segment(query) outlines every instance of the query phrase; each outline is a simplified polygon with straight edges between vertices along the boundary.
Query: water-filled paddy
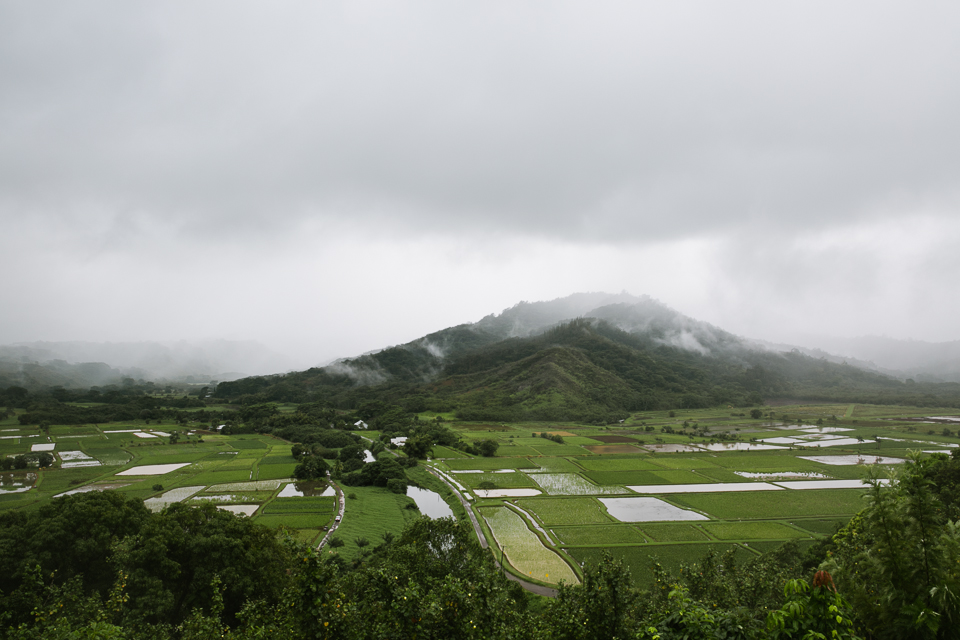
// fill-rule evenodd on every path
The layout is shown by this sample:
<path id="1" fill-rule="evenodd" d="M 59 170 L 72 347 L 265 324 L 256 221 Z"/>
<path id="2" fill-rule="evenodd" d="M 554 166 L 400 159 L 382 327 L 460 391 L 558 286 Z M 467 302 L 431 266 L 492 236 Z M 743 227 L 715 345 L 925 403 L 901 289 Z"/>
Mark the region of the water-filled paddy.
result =
<path id="1" fill-rule="evenodd" d="M 256 513 L 256 512 L 260 505 L 253 504 L 249 505 L 224 505 L 218 506 L 219 509 L 240 515 L 251 516 Z"/>
<path id="2" fill-rule="evenodd" d="M 830 465 L 842 466 L 847 465 L 878 464 L 899 464 L 904 462 L 905 459 L 876 456 L 846 455 L 826 455 L 824 456 L 801 456 L 800 458 L 804 460 Z"/>
<path id="3" fill-rule="evenodd" d="M 144 505 L 153 512 L 158 512 L 170 504 L 183 501 L 189 498 L 205 488 L 202 486 L 191 486 L 187 487 L 182 487 L 170 490 L 160 496 L 150 498 L 144 501 Z"/>
<path id="4" fill-rule="evenodd" d="M 286 484 L 277 496 L 278 498 L 293 497 L 318 496 L 335 495 L 335 490 L 323 480 L 318 481 L 296 482 Z"/>
<path id="5" fill-rule="evenodd" d="M 768 491 L 783 490 L 779 487 L 763 482 L 745 482 L 741 483 L 721 483 L 674 485 L 628 485 L 627 488 L 637 493 L 654 494 L 697 493 L 720 492 L 753 491 Z"/>
<path id="6" fill-rule="evenodd" d="M 799 490 L 822 489 L 850 489 L 863 488 L 865 486 L 861 480 L 857 479 L 855 480 L 823 480 L 801 481 L 782 481 L 776 483 L 779 485 L 789 489 Z M 888 484 L 889 480 L 883 480 L 878 481 L 882 484 Z"/>
<path id="7" fill-rule="evenodd" d="M 47 452 L 55 450 L 56 443 L 42 443 L 40 444 L 34 444 L 30 447 L 32 452 L 41 452 L 45 451 Z"/>
<path id="8" fill-rule="evenodd" d="M 474 493 L 478 496 L 484 498 L 517 497 L 527 497 L 540 495 L 541 491 L 536 489 L 518 488 L 520 489 L 496 489 L 488 490 L 474 489 Z"/>
<path id="9" fill-rule="evenodd" d="M 172 472 L 189 465 L 189 463 L 173 463 L 171 464 L 166 464 L 144 465 L 131 468 L 117 473 L 118 476 L 144 476 L 161 475 Z"/>
<path id="10" fill-rule="evenodd" d="M 267 480 L 244 482 L 236 482 L 219 484 L 206 488 L 206 493 L 216 493 L 240 491 L 272 491 L 277 489 L 284 480 Z"/>
<path id="11" fill-rule="evenodd" d="M 571 473 L 533 473 L 529 476 L 549 494 L 554 495 L 586 495 L 619 494 L 628 492 L 621 487 L 600 486 L 589 482 L 579 475 Z"/>
<path id="12" fill-rule="evenodd" d="M 416 487 L 408 486 L 406 495 L 412 498 L 416 503 L 421 514 L 433 518 L 454 517 L 453 512 L 440 495 L 435 492 Z"/>
<path id="13" fill-rule="evenodd" d="M 786 449 L 787 447 L 775 445 L 760 444 L 739 442 L 733 443 L 713 443 L 700 445 L 705 449 L 716 452 L 735 451 L 748 451 L 769 450 Z"/>
<path id="14" fill-rule="evenodd" d="M 0 474 L 0 494 L 22 493 L 32 489 L 37 479 L 37 474 L 33 472 L 22 473 L 4 472 Z"/>
<path id="15" fill-rule="evenodd" d="M 626 498 L 599 498 L 611 516 L 623 522 L 685 521 L 707 520 L 707 517 L 694 511 L 680 508 L 656 498 L 648 497 L 628 497 Z"/>

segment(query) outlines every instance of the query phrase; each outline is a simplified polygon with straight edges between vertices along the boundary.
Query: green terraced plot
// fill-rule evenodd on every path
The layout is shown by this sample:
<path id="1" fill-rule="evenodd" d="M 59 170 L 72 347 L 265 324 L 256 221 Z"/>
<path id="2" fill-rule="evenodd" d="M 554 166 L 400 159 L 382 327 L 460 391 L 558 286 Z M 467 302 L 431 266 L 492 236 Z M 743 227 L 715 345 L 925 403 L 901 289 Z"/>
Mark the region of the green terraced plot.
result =
<path id="1" fill-rule="evenodd" d="M 278 479 L 284 479 L 291 478 L 297 465 L 295 462 L 291 464 L 276 464 L 259 466 L 257 472 L 257 480 Z"/>
<path id="2" fill-rule="evenodd" d="M 499 448 L 497 451 L 497 457 L 519 457 L 534 456 L 541 455 L 531 447 L 506 444 L 501 443 Z"/>
<path id="3" fill-rule="evenodd" d="M 537 446 L 532 448 L 542 456 L 588 456 L 593 454 L 581 447 L 573 445 L 555 445 L 551 447 Z"/>
<path id="4" fill-rule="evenodd" d="M 634 456 L 629 458 L 599 457 L 586 458 L 577 462 L 586 469 L 593 471 L 640 471 L 659 470 L 664 468 L 645 457 Z"/>
<path id="5" fill-rule="evenodd" d="M 236 449 L 267 449 L 268 445 L 264 441 L 257 439 L 230 439 L 228 445 Z"/>
<path id="6" fill-rule="evenodd" d="M 662 524 L 658 525 L 644 525 L 639 527 L 642 532 L 651 539 L 657 542 L 676 542 L 699 541 L 706 541 L 710 539 L 699 526 L 688 524 Z"/>
<path id="7" fill-rule="evenodd" d="M 537 488 L 537 486 L 529 477 L 522 473 L 452 473 L 452 477 L 462 485 L 473 488 L 477 488 L 483 482 L 492 482 L 498 488 Z"/>
<path id="8" fill-rule="evenodd" d="M 332 512 L 336 504 L 336 498 L 332 497 L 308 496 L 303 497 L 285 498 L 277 498 L 272 501 L 264 508 L 263 512 L 268 514 L 277 513 L 314 512 Z"/>
<path id="9" fill-rule="evenodd" d="M 477 469 L 482 470 L 539 468 L 537 464 L 521 458 L 516 458 L 506 459 L 498 457 L 484 458 L 457 459 L 447 460 L 443 462 L 452 470 L 468 470 Z"/>
<path id="10" fill-rule="evenodd" d="M 561 581 L 574 584 L 579 582 L 573 570 L 557 553 L 545 547 L 538 536 L 529 529 L 521 516 L 506 507 L 484 508 L 481 512 L 508 561 L 520 574 L 545 582 L 555 584 Z"/>
<path id="11" fill-rule="evenodd" d="M 594 526 L 572 527 L 557 527 L 550 529 L 564 545 L 584 545 L 591 546 L 613 544 L 641 544 L 647 541 L 638 530 L 631 526 L 601 525 Z"/>
<path id="12" fill-rule="evenodd" d="M 835 532 L 838 525 L 842 526 L 847 523 L 847 519 L 837 518 L 839 519 L 795 519 L 791 523 L 806 530 L 816 534 L 831 535 Z"/>
<path id="13" fill-rule="evenodd" d="M 729 520 L 739 519 L 774 518 L 782 519 L 794 516 L 851 516 L 864 507 L 863 497 L 864 491 L 859 489 L 834 489 L 832 490 L 792 490 L 761 492 L 742 492 L 699 494 L 678 494 L 670 497 L 672 501 L 707 513 L 715 518 Z"/>
<path id="14" fill-rule="evenodd" d="M 737 523 L 704 523 L 702 527 L 713 536 L 721 540 L 766 539 L 776 539 L 780 540 L 792 538 L 809 537 L 810 534 L 780 523 L 770 522 L 739 522 Z"/>
<path id="15" fill-rule="evenodd" d="M 547 525 L 575 525 L 598 524 L 610 524 L 611 520 L 604 512 L 599 502 L 592 498 L 561 498 L 529 498 L 517 500 L 517 504 L 526 511 L 534 513 L 540 521 Z"/>

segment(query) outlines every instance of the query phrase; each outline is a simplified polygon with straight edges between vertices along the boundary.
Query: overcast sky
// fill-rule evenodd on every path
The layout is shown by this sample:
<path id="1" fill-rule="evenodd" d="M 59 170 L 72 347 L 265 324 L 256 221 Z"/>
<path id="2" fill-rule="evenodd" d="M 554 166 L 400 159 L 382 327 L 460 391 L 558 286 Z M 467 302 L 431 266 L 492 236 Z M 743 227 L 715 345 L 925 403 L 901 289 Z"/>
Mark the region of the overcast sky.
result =
<path id="1" fill-rule="evenodd" d="M 0 279 L 0 343 L 40 340 L 254 339 L 309 364 L 402 342 L 512 306 L 588 290 L 648 294 L 687 314 L 749 337 L 792 341 L 806 335 L 882 335 L 938 341 L 960 339 L 960 37 L 960 5 L 954 2 L 360 2 L 0 2 L 0 237 L 5 276 Z"/>

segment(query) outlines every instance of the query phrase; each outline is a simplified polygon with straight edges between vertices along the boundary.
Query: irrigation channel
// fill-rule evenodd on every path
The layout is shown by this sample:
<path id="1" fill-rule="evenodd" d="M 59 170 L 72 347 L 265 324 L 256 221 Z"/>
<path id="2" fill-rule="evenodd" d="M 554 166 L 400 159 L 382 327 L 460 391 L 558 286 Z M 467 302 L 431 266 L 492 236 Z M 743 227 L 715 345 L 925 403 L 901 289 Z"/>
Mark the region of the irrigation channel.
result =
<path id="1" fill-rule="evenodd" d="M 431 467 L 426 470 L 447 485 L 459 499 L 472 523 L 482 548 L 487 550 L 490 546 L 475 515 L 472 510 L 471 506 L 457 488 L 451 485 L 442 475 L 437 473 Z M 518 583 L 526 590 L 539 595 L 553 598 L 557 596 L 558 590 L 529 582 L 510 573 L 504 571 L 504 575 L 509 579 Z M 503 570 L 499 561 L 494 556 L 494 562 L 497 567 Z"/>

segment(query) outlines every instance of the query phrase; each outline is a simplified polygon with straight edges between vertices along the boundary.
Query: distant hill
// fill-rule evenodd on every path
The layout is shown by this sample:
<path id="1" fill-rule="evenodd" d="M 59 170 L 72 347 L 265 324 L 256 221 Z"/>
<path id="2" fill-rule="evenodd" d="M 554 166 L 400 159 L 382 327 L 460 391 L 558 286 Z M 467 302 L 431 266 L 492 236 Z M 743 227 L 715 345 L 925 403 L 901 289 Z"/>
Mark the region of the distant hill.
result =
<path id="1" fill-rule="evenodd" d="M 56 386 L 68 388 L 85 388 L 119 383 L 124 377 L 159 382 L 207 383 L 213 380 L 234 380 L 254 373 L 284 371 L 289 369 L 288 361 L 255 342 L 217 340 L 196 343 L 178 342 L 166 344 L 155 342 L 100 343 L 84 342 L 34 342 L 0 346 L 0 388 L 13 385 L 34 389 Z"/>
<path id="2" fill-rule="evenodd" d="M 941 403 L 960 400 L 960 385 L 912 385 L 882 373 L 807 355 L 797 350 L 775 351 L 679 313 L 649 297 L 589 293 L 546 302 L 522 303 L 479 321 L 438 331 L 406 344 L 302 372 L 245 379 L 219 385 L 215 395 L 248 403 L 268 400 L 323 401 L 348 409 L 372 400 L 401 404 L 411 410 L 455 410 L 461 417 L 482 420 L 577 420 L 608 421 L 638 410 L 728 405 L 741 408 L 773 398 L 818 399 L 826 401 Z"/>

